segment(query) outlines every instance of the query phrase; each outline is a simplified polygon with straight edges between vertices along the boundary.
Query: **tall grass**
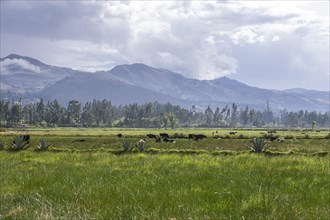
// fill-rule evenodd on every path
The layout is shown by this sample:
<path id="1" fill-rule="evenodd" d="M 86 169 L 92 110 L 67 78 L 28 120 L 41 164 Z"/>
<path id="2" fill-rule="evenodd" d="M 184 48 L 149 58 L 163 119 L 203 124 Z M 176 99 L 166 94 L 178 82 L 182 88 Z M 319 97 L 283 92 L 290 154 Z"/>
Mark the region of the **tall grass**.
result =
<path id="1" fill-rule="evenodd" d="M 171 218 L 182 219 L 289 219 L 329 219 L 329 208 L 330 191 L 329 178 L 329 157 L 295 156 L 268 157 L 264 155 L 245 154 L 236 156 L 224 156 L 198 155 L 191 156 L 134 154 L 117 156 L 98 152 L 88 153 L 56 153 L 46 152 L 42 154 L 36 154 L 30 151 L 11 153 L 1 150 L 0 155 L 1 176 L 0 181 L 0 219 L 160 219 L 167 219 Z"/>

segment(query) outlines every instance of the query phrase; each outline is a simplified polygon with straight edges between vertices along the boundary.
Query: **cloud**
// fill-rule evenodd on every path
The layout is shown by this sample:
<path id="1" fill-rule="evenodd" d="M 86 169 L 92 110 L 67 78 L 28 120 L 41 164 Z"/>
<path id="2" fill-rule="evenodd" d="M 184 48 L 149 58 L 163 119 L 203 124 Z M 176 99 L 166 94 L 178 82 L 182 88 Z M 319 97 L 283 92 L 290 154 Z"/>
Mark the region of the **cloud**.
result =
<path id="1" fill-rule="evenodd" d="M 36 73 L 40 73 L 41 72 L 40 67 L 34 65 L 30 63 L 25 60 L 19 59 L 6 59 L 2 61 L 1 62 L 1 73 L 2 75 L 6 75 L 11 72 L 6 71 L 11 67 L 9 66 L 20 66 L 20 67 L 25 69 Z"/>
<path id="2" fill-rule="evenodd" d="M 104 68 L 109 68 L 117 64 L 141 62 L 151 66 L 170 69 L 181 73 L 188 77 L 203 79 L 212 79 L 226 75 L 239 76 L 246 74 L 243 78 L 251 77 L 260 68 L 258 62 L 247 64 L 255 50 L 265 55 L 265 63 L 276 65 L 273 59 L 278 59 L 278 50 L 287 50 L 291 44 L 300 49 L 292 49 L 286 52 L 292 56 L 287 58 L 293 61 L 281 69 L 281 75 L 296 72 L 296 76 L 306 75 L 310 72 L 328 74 L 324 59 L 329 58 L 329 49 L 323 46 L 325 41 L 329 39 L 329 12 L 323 9 L 329 7 L 329 2 L 307 3 L 303 1 L 286 2 L 282 1 L 130 1 L 1 1 L 1 55 L 6 55 L 14 52 L 26 55 L 30 55 L 55 65 L 98 70 Z M 310 67 L 300 68 L 300 73 L 292 70 L 293 66 L 299 70 L 297 60 L 301 60 L 303 64 L 308 63 Z M 277 69 L 277 66 L 269 66 L 270 69 Z"/>

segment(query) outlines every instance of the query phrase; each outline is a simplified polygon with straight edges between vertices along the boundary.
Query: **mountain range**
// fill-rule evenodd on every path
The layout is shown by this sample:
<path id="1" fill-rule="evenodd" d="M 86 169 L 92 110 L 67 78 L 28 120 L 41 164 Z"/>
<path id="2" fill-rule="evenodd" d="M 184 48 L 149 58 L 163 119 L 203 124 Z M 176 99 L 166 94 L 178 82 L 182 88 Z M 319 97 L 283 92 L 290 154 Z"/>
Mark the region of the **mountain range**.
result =
<path id="1" fill-rule="evenodd" d="M 168 103 L 177 104 L 189 108 L 193 105 L 202 110 L 209 105 L 214 107 L 234 103 L 242 107 L 248 106 L 258 109 L 265 109 L 267 101 L 274 110 L 284 109 L 291 110 L 304 110 L 329 111 L 329 91 L 320 91 L 297 88 L 285 90 L 274 90 L 252 87 L 238 81 L 225 77 L 212 80 L 200 80 L 187 78 L 180 74 L 165 69 L 155 68 L 139 63 L 128 65 L 118 65 L 108 71 L 86 72 L 63 67 L 48 65 L 32 58 L 13 54 L 0 59 L 1 68 L 0 77 L 0 85 L 1 99 L 9 99 L 13 97 L 18 97 L 23 99 L 27 102 L 38 99 L 51 100 L 58 99 L 63 105 L 72 99 L 83 103 L 95 99 L 104 99 L 111 100 L 116 105 L 151 102 Z"/>

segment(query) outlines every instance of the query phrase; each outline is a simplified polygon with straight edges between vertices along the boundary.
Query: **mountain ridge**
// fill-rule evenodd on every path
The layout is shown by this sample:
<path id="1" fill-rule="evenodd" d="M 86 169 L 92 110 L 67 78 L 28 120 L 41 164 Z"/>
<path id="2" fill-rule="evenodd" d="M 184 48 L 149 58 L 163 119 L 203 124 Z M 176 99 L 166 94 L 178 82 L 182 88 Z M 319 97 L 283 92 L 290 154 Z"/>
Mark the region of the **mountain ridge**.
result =
<path id="1" fill-rule="evenodd" d="M 135 101 L 138 102 L 159 101 L 164 103 L 171 102 L 188 107 L 193 105 L 197 105 L 203 108 L 209 105 L 214 106 L 222 105 L 234 102 L 242 107 L 246 105 L 263 108 L 267 102 L 271 103 L 272 107 L 278 110 L 285 108 L 294 110 L 301 109 L 323 111 L 329 111 L 329 92 L 310 90 L 300 88 L 296 88 L 285 90 L 275 90 L 253 87 L 241 82 L 227 77 L 223 77 L 212 80 L 202 80 L 187 78 L 181 74 L 165 69 L 151 67 L 142 63 L 126 64 L 118 65 L 107 71 L 98 71 L 93 73 L 80 71 L 64 67 L 51 66 L 29 57 L 13 54 L 1 59 L 1 93 L 10 92 L 24 95 L 28 94 L 31 99 L 39 98 L 50 99 L 56 98 L 63 102 L 74 99 L 80 101 L 85 102 L 92 98 L 101 99 L 105 98 L 111 100 L 116 104 L 128 104 Z"/>

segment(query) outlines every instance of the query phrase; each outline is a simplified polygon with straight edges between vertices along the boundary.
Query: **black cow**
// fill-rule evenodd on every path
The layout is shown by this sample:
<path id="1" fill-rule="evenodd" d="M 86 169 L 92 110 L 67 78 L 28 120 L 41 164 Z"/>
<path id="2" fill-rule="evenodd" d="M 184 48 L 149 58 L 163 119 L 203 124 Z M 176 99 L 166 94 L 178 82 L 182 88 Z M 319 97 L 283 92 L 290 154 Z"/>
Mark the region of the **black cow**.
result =
<path id="1" fill-rule="evenodd" d="M 175 143 L 176 141 L 172 139 L 170 139 L 166 137 L 164 137 L 163 140 L 164 142 L 168 142 Z"/>
<path id="2" fill-rule="evenodd" d="M 169 135 L 166 133 L 160 133 L 160 135 L 164 140 L 165 136 L 167 138 L 169 138 Z"/>
<path id="3" fill-rule="evenodd" d="M 122 138 L 124 136 L 120 133 L 118 134 L 117 135 L 118 138 Z"/>
<path id="4" fill-rule="evenodd" d="M 188 138 L 189 140 L 194 138 L 194 134 L 188 134 Z"/>
<path id="5" fill-rule="evenodd" d="M 206 136 L 202 134 L 195 134 L 194 137 L 196 141 L 201 140 L 205 138 L 206 138 Z"/>
<path id="6" fill-rule="evenodd" d="M 233 131 L 229 132 L 230 135 L 234 135 L 238 132 L 231 132 Z"/>
<path id="7" fill-rule="evenodd" d="M 206 136 L 202 134 L 188 134 L 188 138 L 190 139 L 197 140 L 195 141 L 201 140 L 205 138 L 206 138 Z"/>
<path id="8" fill-rule="evenodd" d="M 147 134 L 145 135 L 149 138 L 153 138 L 157 139 L 157 136 L 153 134 Z"/>

